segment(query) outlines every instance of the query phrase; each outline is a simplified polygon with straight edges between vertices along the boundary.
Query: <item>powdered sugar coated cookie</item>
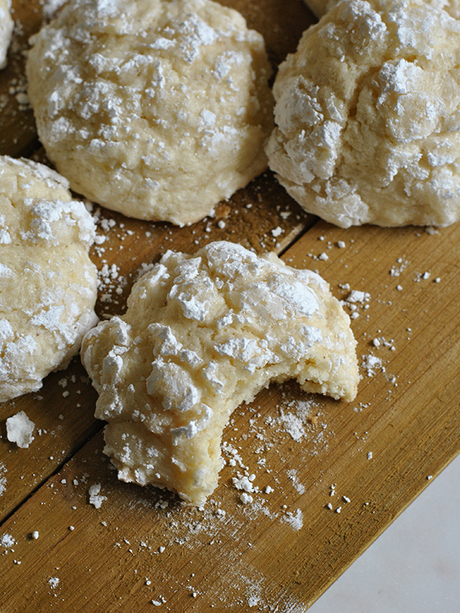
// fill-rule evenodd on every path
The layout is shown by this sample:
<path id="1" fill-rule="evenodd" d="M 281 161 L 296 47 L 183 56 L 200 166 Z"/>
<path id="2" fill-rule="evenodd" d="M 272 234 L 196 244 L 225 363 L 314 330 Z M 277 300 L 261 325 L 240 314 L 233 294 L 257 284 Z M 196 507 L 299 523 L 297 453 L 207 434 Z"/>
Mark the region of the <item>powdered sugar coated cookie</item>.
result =
<path id="1" fill-rule="evenodd" d="M 65 179 L 45 166 L 31 161 L 0 157 L 0 402 L 37 390 L 42 386 L 42 379 L 53 370 L 66 366 L 71 357 L 78 352 L 82 336 L 98 322 L 94 311 L 97 283 L 96 268 L 89 259 L 88 252 L 95 235 L 94 221 L 82 202 L 72 200 Z"/>
<path id="2" fill-rule="evenodd" d="M 168 251 L 156 266 L 136 283 L 129 298 L 127 314 L 101 323 L 86 335 L 82 345 L 82 360 L 99 394 L 95 416 L 108 422 L 105 431 L 105 453 L 110 456 L 122 480 L 168 488 L 177 492 L 186 501 L 200 505 L 214 489 L 222 463 L 220 449 L 222 432 L 233 410 L 242 403 L 251 401 L 257 393 L 271 382 L 295 378 L 305 391 L 321 393 L 350 401 L 355 397 L 358 378 L 355 344 L 348 317 L 321 277 L 311 271 L 291 269 L 273 254 L 260 257 L 236 244 L 216 241 L 191 256 Z"/>
<path id="3" fill-rule="evenodd" d="M 271 167 L 287 190 L 306 210 L 342 227 L 370 223 L 383 226 L 420 225 L 446 226 L 460 219 L 460 117 L 459 113 L 460 71 L 458 59 L 460 44 L 460 22 L 419 0 L 403 0 L 394 3 L 390 0 L 353 1 L 340 3 L 329 11 L 319 23 L 305 32 L 296 52 L 281 65 L 274 87 L 276 101 L 275 118 L 276 126 L 267 149 Z"/>
<path id="4" fill-rule="evenodd" d="M 429 4 L 438 9 L 443 9 L 453 17 L 459 20 L 460 16 L 460 0 L 424 0 L 426 4 Z M 341 0 L 304 0 L 309 9 L 319 18 L 326 14 L 327 12 Z M 350 0 L 342 0 L 347 2 Z"/>
<path id="5" fill-rule="evenodd" d="M 267 160 L 263 149 L 272 127 L 272 96 L 267 81 L 270 71 L 262 36 L 248 28 L 240 13 L 208 0 L 118 0 L 109 3 L 102 0 L 71 0 L 56 19 L 35 37 L 28 61 L 29 94 L 36 118 L 40 138 L 57 169 L 69 179 L 72 189 L 105 206 L 136 218 L 169 221 L 181 225 L 193 223 L 210 213 L 219 201 L 229 197 L 266 168 Z"/>

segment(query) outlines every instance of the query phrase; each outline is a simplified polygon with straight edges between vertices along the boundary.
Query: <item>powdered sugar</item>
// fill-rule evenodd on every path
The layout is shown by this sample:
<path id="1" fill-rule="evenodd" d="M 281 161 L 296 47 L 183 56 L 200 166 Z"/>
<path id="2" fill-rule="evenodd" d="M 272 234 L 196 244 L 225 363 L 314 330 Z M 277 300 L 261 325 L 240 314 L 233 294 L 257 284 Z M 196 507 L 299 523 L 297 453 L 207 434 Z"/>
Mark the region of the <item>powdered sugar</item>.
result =
<path id="1" fill-rule="evenodd" d="M 367 372 L 367 376 L 370 377 L 374 376 L 375 373 L 379 371 L 386 371 L 382 363 L 382 358 L 378 357 L 371 353 L 363 356 L 363 360 L 361 365 Z"/>
<path id="2" fill-rule="evenodd" d="M 100 494 L 101 488 L 101 483 L 97 483 L 90 486 L 88 491 L 89 497 L 89 503 L 97 509 L 99 509 L 104 501 L 107 500 L 107 496 Z"/>
<path id="3" fill-rule="evenodd" d="M 15 442 L 19 448 L 28 448 L 30 444 L 34 439 L 33 432 L 35 428 L 35 424 L 29 419 L 24 411 L 20 411 L 20 412 L 6 420 L 7 437 L 10 442 Z"/>
<path id="4" fill-rule="evenodd" d="M 300 530 L 303 526 L 303 513 L 301 509 L 297 509 L 295 513 L 289 512 L 284 516 L 284 520 L 296 531 Z"/>
<path id="5" fill-rule="evenodd" d="M 10 549 L 15 545 L 16 541 L 14 537 L 10 534 L 8 533 L 4 533 L 0 538 L 0 546 L 1 546 L 6 549 Z"/>

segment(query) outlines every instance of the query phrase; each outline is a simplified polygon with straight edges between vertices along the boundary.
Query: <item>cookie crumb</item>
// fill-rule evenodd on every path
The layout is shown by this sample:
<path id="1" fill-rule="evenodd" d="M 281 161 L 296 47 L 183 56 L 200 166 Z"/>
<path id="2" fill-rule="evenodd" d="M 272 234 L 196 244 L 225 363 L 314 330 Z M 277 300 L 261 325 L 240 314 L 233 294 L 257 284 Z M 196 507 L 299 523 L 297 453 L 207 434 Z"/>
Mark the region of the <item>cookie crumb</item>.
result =
<path id="1" fill-rule="evenodd" d="M 33 433 L 35 425 L 28 417 L 24 411 L 21 411 L 6 420 L 7 437 L 10 442 L 16 443 L 17 446 L 21 448 L 28 448 L 30 444 L 34 439 Z"/>
<path id="2" fill-rule="evenodd" d="M 101 484 L 97 483 L 90 486 L 89 491 L 89 503 L 97 509 L 101 507 L 102 503 L 107 499 L 107 497 L 99 493 L 101 489 Z"/>

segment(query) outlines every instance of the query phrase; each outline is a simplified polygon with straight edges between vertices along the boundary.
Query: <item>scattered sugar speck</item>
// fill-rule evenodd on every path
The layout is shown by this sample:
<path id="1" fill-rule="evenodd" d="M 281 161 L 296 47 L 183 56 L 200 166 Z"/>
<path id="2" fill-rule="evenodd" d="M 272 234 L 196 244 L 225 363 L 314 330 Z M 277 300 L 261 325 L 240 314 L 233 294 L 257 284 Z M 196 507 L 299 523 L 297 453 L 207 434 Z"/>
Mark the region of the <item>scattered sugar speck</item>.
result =
<path id="1" fill-rule="evenodd" d="M 24 411 L 21 411 L 6 420 L 7 437 L 10 442 L 16 443 L 19 448 L 28 448 L 30 444 L 34 439 L 33 433 L 35 425 L 28 417 Z"/>
<path id="2" fill-rule="evenodd" d="M 89 503 L 97 509 L 101 507 L 102 503 L 107 499 L 107 497 L 99 493 L 101 489 L 101 484 L 97 483 L 90 486 L 89 491 Z"/>
<path id="3" fill-rule="evenodd" d="M 300 530 L 302 528 L 303 524 L 303 514 L 301 510 L 302 509 L 297 509 L 296 513 L 288 512 L 284 518 L 284 519 L 290 526 L 296 530 Z"/>
<path id="4" fill-rule="evenodd" d="M 56 589 L 60 581 L 58 577 L 50 577 L 50 580 L 49 578 L 48 583 L 52 589 Z"/>
<path id="5" fill-rule="evenodd" d="M 14 546 L 15 542 L 16 542 L 14 538 L 11 534 L 5 533 L 0 538 L 0 545 L 6 549 L 8 549 Z"/>
<path id="6" fill-rule="evenodd" d="M 252 502 L 253 502 L 253 497 L 245 492 L 243 492 L 240 496 L 240 501 L 244 504 L 248 504 Z"/>

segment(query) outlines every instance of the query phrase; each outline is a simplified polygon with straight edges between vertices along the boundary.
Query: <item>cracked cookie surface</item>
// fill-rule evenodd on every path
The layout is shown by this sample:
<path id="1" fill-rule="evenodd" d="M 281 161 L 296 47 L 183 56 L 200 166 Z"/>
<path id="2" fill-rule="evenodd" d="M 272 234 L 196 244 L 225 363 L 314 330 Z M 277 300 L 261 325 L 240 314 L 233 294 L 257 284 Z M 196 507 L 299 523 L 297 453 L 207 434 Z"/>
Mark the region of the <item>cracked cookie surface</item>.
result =
<path id="1" fill-rule="evenodd" d="M 17 160 L 1 155 L 0 160 L 0 402 L 41 388 L 44 377 L 52 371 L 66 366 L 69 361 L 79 350 L 82 337 L 98 320 L 94 311 L 97 293 L 97 270 L 87 254 L 95 236 L 95 223 L 82 202 L 73 200 L 68 189 L 67 181 L 46 166 L 27 160 Z"/>
<path id="2" fill-rule="evenodd" d="M 458 49 L 460 45 L 460 22 L 419 0 L 406 0 L 396 3 L 387 0 L 353 1 L 336 4 L 320 21 L 305 32 L 296 51 L 281 65 L 274 85 L 276 126 L 267 148 L 270 166 L 290 194 L 309 212 L 342 227 L 369 223 L 384 226 L 422 225 L 447 226 L 460 219 L 460 70 L 458 62 Z"/>
<path id="3" fill-rule="evenodd" d="M 321 393 L 351 401 L 356 395 L 358 374 L 354 340 L 348 316 L 330 292 L 328 284 L 313 271 L 290 268 L 273 254 L 260 257 L 236 244 L 216 241 L 192 255 L 170 252 L 134 285 L 125 315 L 101 323 L 86 335 L 82 347 L 82 360 L 99 394 L 95 416 L 108 422 L 105 431 L 105 453 L 110 456 L 122 480 L 169 488 L 191 503 L 200 505 L 214 490 L 222 464 L 220 445 L 223 430 L 233 410 L 242 403 L 251 401 L 260 390 L 275 382 L 296 379 L 304 391 Z"/>
<path id="4" fill-rule="evenodd" d="M 211 213 L 217 205 L 266 169 L 267 160 L 264 147 L 273 126 L 273 100 L 268 81 L 271 72 L 261 34 L 247 28 L 244 18 L 236 11 L 209 0 L 119 0 L 109 3 L 98 0 L 71 0 L 54 21 L 33 38 L 27 64 L 30 98 L 42 143 L 59 172 L 67 177 L 73 190 L 106 207 L 140 219 L 169 221 L 179 225 L 191 224 Z"/>

